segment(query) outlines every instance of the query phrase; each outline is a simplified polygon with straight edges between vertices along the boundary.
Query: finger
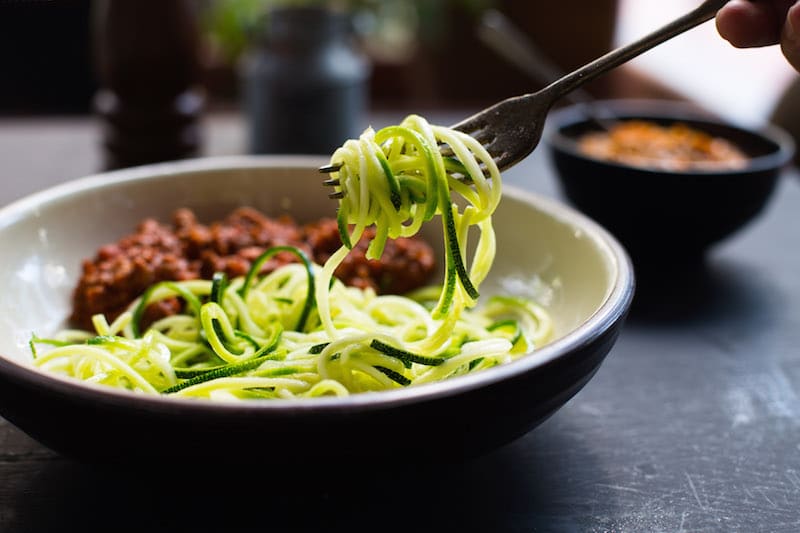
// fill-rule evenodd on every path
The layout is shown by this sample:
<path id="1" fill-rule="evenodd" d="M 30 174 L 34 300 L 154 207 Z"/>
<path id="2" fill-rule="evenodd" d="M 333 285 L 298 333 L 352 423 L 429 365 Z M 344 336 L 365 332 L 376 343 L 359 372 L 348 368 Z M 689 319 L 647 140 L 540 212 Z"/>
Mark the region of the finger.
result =
<path id="1" fill-rule="evenodd" d="M 783 19 L 780 12 L 786 13 L 786 9 L 794 2 L 777 2 L 780 6 L 776 6 L 776 2 L 756 2 L 747 0 L 732 0 L 717 12 L 716 21 L 718 32 L 735 47 L 755 47 L 771 45 L 780 42 Z"/>
<path id="2" fill-rule="evenodd" d="M 781 39 L 781 48 L 785 56 L 789 62 L 796 70 L 800 71 L 800 2 L 789 8 L 786 17 Z"/>

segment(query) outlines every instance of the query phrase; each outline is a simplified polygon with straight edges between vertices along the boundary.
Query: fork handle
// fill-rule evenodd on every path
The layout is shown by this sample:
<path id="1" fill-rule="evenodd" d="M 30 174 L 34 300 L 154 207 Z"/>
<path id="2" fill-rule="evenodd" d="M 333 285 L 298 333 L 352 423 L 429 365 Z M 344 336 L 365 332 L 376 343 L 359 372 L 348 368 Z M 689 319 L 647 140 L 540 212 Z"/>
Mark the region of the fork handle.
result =
<path id="1" fill-rule="evenodd" d="M 626 62 L 648 50 L 668 40 L 713 18 L 719 9 L 726 4 L 729 0 L 706 0 L 695 9 L 634 42 L 616 49 L 604 55 L 566 75 L 541 90 L 540 93 L 548 93 L 553 101 L 576 89 L 585 83 L 606 72 Z"/>

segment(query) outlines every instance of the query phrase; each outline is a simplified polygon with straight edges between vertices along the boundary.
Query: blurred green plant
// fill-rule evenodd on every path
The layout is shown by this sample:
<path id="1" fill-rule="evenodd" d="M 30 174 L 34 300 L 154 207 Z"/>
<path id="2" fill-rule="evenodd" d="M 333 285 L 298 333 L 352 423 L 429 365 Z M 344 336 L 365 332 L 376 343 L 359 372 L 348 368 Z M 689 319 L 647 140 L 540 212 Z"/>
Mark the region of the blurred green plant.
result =
<path id="1" fill-rule="evenodd" d="M 231 62 L 241 54 L 251 41 L 265 15 L 269 2 L 262 0 L 209 0 L 204 7 L 201 16 L 201 22 L 207 35 L 211 40 L 217 51 L 226 61 Z"/>
<path id="2" fill-rule="evenodd" d="M 201 19 L 205 30 L 218 52 L 227 62 L 235 62 L 251 43 L 260 36 L 270 9 L 281 7 L 324 6 L 351 11 L 354 15 L 354 24 L 357 32 L 366 40 L 383 42 L 385 51 L 398 51 L 415 39 L 434 41 L 446 32 L 447 22 L 446 14 L 449 7 L 456 6 L 471 13 L 477 13 L 493 5 L 493 0 L 446 0 L 442 1 L 424 0 L 206 0 Z"/>

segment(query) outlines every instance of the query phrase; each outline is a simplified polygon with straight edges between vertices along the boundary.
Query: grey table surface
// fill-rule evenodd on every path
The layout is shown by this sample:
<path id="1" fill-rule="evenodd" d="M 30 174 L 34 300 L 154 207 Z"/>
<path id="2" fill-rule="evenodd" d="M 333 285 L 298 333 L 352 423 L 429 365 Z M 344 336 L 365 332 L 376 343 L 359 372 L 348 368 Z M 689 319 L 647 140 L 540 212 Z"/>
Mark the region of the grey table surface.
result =
<path id="1" fill-rule="evenodd" d="M 800 250 L 800 174 L 790 169 L 782 176 L 771 202 L 757 220 L 710 251 L 705 268 L 673 289 L 656 293 L 648 305 L 635 307 L 619 339 L 595 377 L 555 415 L 527 435 L 487 455 L 461 465 L 433 470 L 414 468 L 412 452 L 397 465 L 353 464 L 350 476 L 304 473 L 294 480 L 240 472 L 206 478 L 200 465 L 180 465 L 156 478 L 95 468 L 55 455 L 0 418 L 0 532 L 79 531 L 319 531 L 345 530 L 488 531 L 800 531 Z M 0 205 L 47 186 L 99 170 L 97 128 L 90 118 L 0 120 Z M 562 199 L 544 151 L 539 151 L 506 174 L 506 183 Z M 205 156 L 241 153 L 243 129 L 235 114 L 208 118 Z M 389 114 L 373 119 L 376 126 L 401 118 Z M 674 274 L 667 270 L 659 275 L 668 281 Z"/>

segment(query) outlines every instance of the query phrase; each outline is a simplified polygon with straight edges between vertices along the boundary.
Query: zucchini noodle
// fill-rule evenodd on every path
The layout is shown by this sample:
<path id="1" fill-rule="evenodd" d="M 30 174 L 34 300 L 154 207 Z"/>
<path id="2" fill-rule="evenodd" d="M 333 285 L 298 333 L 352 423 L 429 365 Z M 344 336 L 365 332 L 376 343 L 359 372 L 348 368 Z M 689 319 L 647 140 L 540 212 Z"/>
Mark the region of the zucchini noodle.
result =
<path id="1" fill-rule="evenodd" d="M 501 197 L 501 174 L 490 154 L 471 136 L 449 128 L 431 125 L 421 117 L 411 114 L 399 125 L 375 131 L 369 128 L 356 140 L 349 140 L 332 154 L 331 163 L 341 168 L 331 176 L 339 181 L 338 192 L 342 192 L 337 218 L 343 246 L 326 263 L 317 287 L 316 298 L 326 331 L 334 338 L 340 334 L 329 319 L 326 283 L 352 246 L 362 237 L 365 228 L 374 224 L 377 231 L 367 250 L 367 259 L 378 259 L 388 238 L 406 237 L 416 234 L 423 223 L 437 215 L 441 216 L 445 250 L 445 280 L 432 317 L 458 316 L 464 308 L 475 306 L 478 298 L 478 286 L 488 273 L 494 260 L 496 245 L 491 217 Z M 441 332 L 413 347 L 425 352 L 438 351 L 453 329 L 453 321 L 444 320 Z M 470 226 L 476 226 L 480 233 L 469 274 L 466 267 L 466 254 Z M 440 153 L 439 144 L 448 145 L 455 156 L 447 159 Z M 450 193 L 458 194 L 467 204 L 460 212 Z"/>
<path id="2" fill-rule="evenodd" d="M 469 135 L 431 124 L 412 114 L 398 126 L 365 131 L 358 140 L 349 140 L 331 156 L 342 195 L 337 216 L 343 246 L 323 265 L 314 264 L 299 248 L 272 247 L 255 260 L 246 276 L 229 280 L 221 273 L 208 280 L 170 281 L 154 284 L 110 324 L 102 314 L 93 318 L 94 331 L 65 330 L 48 339 L 33 336 L 30 343 L 35 366 L 93 383 L 144 393 L 218 400 L 336 396 L 390 389 L 443 380 L 506 363 L 549 341 L 553 327 L 548 313 L 534 301 L 508 296 L 492 296 L 478 304 L 478 289 L 493 264 L 496 246 L 491 216 L 500 201 L 501 181 L 498 169 L 485 149 Z M 440 216 L 444 238 L 445 275 L 441 284 L 404 295 L 377 295 L 374 290 L 345 286 L 333 273 L 370 225 L 377 230 L 367 249 L 368 259 L 380 258 L 387 239 L 412 236 L 433 217 Z M 182 312 L 143 325 L 148 305 L 169 298 L 179 298 L 183 305 Z M 292 252 L 299 259 L 262 276 L 263 264 L 278 252 Z M 471 258 L 467 256 L 473 225 L 479 231 Z M 439 145 L 447 145 L 454 156 L 443 157 Z"/>

